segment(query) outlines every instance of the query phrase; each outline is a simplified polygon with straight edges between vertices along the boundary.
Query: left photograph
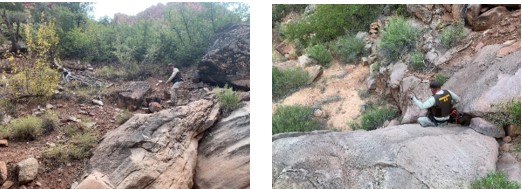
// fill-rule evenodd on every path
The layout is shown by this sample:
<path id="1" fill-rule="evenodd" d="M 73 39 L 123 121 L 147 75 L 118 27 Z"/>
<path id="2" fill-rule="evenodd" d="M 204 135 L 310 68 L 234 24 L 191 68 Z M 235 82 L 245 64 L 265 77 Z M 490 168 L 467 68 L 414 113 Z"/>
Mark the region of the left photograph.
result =
<path id="1" fill-rule="evenodd" d="M 33 188 L 111 189 L 116 188 L 250 188 L 250 7 L 248 3 L 236 2 L 138 2 L 126 4 L 115 2 L 0 2 L 0 189 Z"/>

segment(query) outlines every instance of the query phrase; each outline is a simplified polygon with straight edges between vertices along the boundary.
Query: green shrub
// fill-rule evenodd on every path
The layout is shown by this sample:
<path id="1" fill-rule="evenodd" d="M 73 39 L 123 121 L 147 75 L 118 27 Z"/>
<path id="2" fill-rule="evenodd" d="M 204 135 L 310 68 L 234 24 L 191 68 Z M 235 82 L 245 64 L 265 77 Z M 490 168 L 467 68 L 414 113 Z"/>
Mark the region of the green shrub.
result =
<path id="1" fill-rule="evenodd" d="M 116 122 L 116 123 L 121 124 L 125 123 L 126 121 L 130 119 L 133 115 L 131 112 L 126 109 L 124 110 L 123 111 L 118 113 L 115 118 Z"/>
<path id="2" fill-rule="evenodd" d="M 272 5 L 272 21 L 274 22 L 279 21 L 290 12 L 303 12 L 305 9 L 307 5 L 305 4 L 276 4 Z"/>
<path id="3" fill-rule="evenodd" d="M 229 113 L 238 108 L 240 99 L 239 100 L 239 95 L 226 85 L 225 86 L 224 88 L 215 88 L 213 91 L 216 95 L 218 99 L 220 106 L 221 110 L 226 114 Z"/>
<path id="4" fill-rule="evenodd" d="M 493 113 L 487 116 L 490 121 L 495 124 L 499 127 L 503 128 L 504 126 L 511 125 L 511 124 L 516 125 L 519 130 L 520 130 L 521 120 L 520 122 L 521 112 L 521 103 L 520 99 L 512 99 L 512 100 L 504 103 L 500 103 L 493 105 L 492 106 L 497 110 Z"/>
<path id="5" fill-rule="evenodd" d="M 410 58 L 410 66 L 415 70 L 420 70 L 424 68 L 425 67 L 424 56 L 423 54 L 418 52 L 413 52 Z"/>
<path id="6" fill-rule="evenodd" d="M 19 140 L 33 140 L 37 138 L 42 132 L 42 120 L 34 116 L 28 116 L 26 117 L 18 118 L 11 121 L 9 128 L 10 128 L 10 138 L 13 138 Z"/>
<path id="7" fill-rule="evenodd" d="M 363 53 L 365 44 L 363 40 L 359 39 L 354 36 L 346 35 L 347 36 L 342 36 L 337 38 L 334 43 L 333 46 L 333 50 L 335 53 L 340 59 L 342 63 L 348 63 L 356 61 Z"/>
<path id="8" fill-rule="evenodd" d="M 353 130 L 359 129 L 370 130 L 374 130 L 381 126 L 385 121 L 396 117 L 397 111 L 393 109 L 388 109 L 384 107 L 376 107 L 370 106 L 370 107 L 364 110 L 361 115 L 360 120 L 360 124 L 358 123 L 351 123 L 350 126 L 351 126 Z"/>
<path id="9" fill-rule="evenodd" d="M 91 129 L 86 128 L 77 123 L 69 125 L 66 129 L 66 135 L 71 138 L 67 142 L 68 145 L 59 144 L 53 147 L 48 148 L 43 154 L 46 158 L 55 160 L 61 163 L 64 163 L 71 159 L 82 159 L 87 157 L 90 155 L 90 151 L 97 143 L 97 135 L 95 131 Z"/>
<path id="10" fill-rule="evenodd" d="M 272 134 L 282 133 L 289 132 L 304 132 L 316 130 L 318 129 L 318 122 L 313 119 L 313 110 L 311 107 L 299 105 L 291 105 L 289 106 L 279 106 L 276 110 L 272 118 Z"/>
<path id="11" fill-rule="evenodd" d="M 9 132 L 8 128 L 4 125 L 0 125 L 0 139 L 4 139 L 9 137 Z"/>
<path id="12" fill-rule="evenodd" d="M 312 58 L 316 59 L 321 65 L 325 66 L 329 66 L 330 61 L 333 59 L 332 56 L 325 46 L 321 44 L 319 44 L 311 47 L 307 50 L 307 54 Z"/>
<path id="13" fill-rule="evenodd" d="M 287 38 L 293 40 L 299 40 L 308 46 L 330 41 L 339 36 L 346 34 L 346 32 L 354 34 L 358 31 L 364 31 L 381 13 L 385 5 L 374 5 L 338 4 L 321 4 L 316 6 L 315 10 L 311 15 L 294 20 L 283 27 L 283 35 Z"/>
<path id="14" fill-rule="evenodd" d="M 516 182 L 512 182 L 507 179 L 504 173 L 500 172 L 490 172 L 492 173 L 488 173 L 484 178 L 474 181 L 471 185 L 471 188 L 474 189 L 494 189 L 492 188 L 499 189 L 519 189 L 521 185 Z"/>
<path id="15" fill-rule="evenodd" d="M 69 159 L 69 155 L 67 146 L 60 144 L 56 145 L 47 149 L 43 152 L 43 156 L 48 159 L 52 159 L 59 162 L 64 163 Z"/>
<path id="16" fill-rule="evenodd" d="M 436 81 L 437 81 L 443 85 L 448 79 L 447 77 L 442 74 L 439 73 L 435 74 L 434 79 Z"/>
<path id="17" fill-rule="evenodd" d="M 291 68 L 287 70 L 280 70 L 274 66 L 272 69 L 272 99 L 278 99 L 305 85 L 308 79 L 308 73 L 304 69 L 300 68 Z"/>
<path id="18" fill-rule="evenodd" d="M 443 29 L 440 35 L 440 42 L 442 46 L 446 48 L 450 48 L 456 45 L 466 37 L 466 34 L 464 29 L 464 25 L 461 21 L 457 23 L 453 24 Z"/>
<path id="19" fill-rule="evenodd" d="M 389 61 L 394 61 L 398 60 L 403 53 L 407 53 L 415 48 L 416 40 L 420 36 L 421 30 L 408 23 L 403 17 L 392 17 L 384 28 L 381 34 L 381 38 L 379 44 L 378 42 L 378 47 L 381 55 Z"/>
<path id="20" fill-rule="evenodd" d="M 69 150 L 70 157 L 76 159 L 81 159 L 86 157 L 89 156 L 89 152 L 91 148 L 92 148 L 96 145 L 97 137 L 96 133 L 92 130 L 88 129 L 83 132 L 84 133 L 79 133 L 73 136 L 72 139 L 72 143 L 76 146 L 72 146 Z"/>
<path id="21" fill-rule="evenodd" d="M 3 116 L 9 115 L 13 116 L 17 116 L 18 114 L 18 112 L 17 107 L 15 102 L 14 102 L 10 99 L 4 98 L 6 99 L 0 99 L 0 111 L 1 111 L 6 114 Z"/>

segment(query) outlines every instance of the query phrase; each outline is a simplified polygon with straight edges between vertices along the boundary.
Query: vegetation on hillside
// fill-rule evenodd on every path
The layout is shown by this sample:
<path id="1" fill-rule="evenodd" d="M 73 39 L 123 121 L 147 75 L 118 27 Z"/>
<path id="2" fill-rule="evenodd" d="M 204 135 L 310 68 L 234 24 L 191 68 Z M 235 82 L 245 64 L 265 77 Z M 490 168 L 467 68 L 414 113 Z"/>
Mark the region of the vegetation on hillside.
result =
<path id="1" fill-rule="evenodd" d="M 304 132 L 316 130 L 319 128 L 319 123 L 313 119 L 313 111 L 312 107 L 299 105 L 292 105 L 290 106 L 279 106 L 276 110 L 272 117 L 272 134 L 282 133 L 289 132 Z"/>

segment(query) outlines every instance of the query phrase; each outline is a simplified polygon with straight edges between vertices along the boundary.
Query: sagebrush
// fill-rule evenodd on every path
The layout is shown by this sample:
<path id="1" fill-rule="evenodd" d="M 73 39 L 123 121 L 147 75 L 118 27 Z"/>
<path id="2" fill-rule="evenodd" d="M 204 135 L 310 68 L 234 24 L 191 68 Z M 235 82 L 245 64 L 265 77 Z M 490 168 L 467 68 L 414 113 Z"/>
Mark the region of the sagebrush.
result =
<path id="1" fill-rule="evenodd" d="M 304 69 L 300 68 L 291 68 L 287 70 L 280 70 L 274 66 L 272 69 L 272 98 L 277 99 L 281 98 L 288 94 L 305 85 L 308 79 L 308 73 Z"/>
<path id="2" fill-rule="evenodd" d="M 232 88 L 225 85 L 224 88 L 215 88 L 213 91 L 216 95 L 218 99 L 220 106 L 221 110 L 226 114 L 229 113 L 238 108 L 240 100 L 239 97 L 238 93 L 234 91 L 233 90 Z"/>
<path id="3" fill-rule="evenodd" d="M 300 105 L 292 105 L 288 106 L 278 106 L 272 117 L 272 134 L 282 133 L 289 132 L 304 132 L 316 130 L 319 128 L 319 123 L 313 119 L 313 111 L 312 107 Z"/>
<path id="4" fill-rule="evenodd" d="M 466 33 L 464 29 L 464 23 L 460 22 L 457 22 L 443 29 L 440 35 L 440 42 L 442 46 L 446 48 L 450 48 L 453 47 L 461 42 L 466 37 Z"/>
<path id="5" fill-rule="evenodd" d="M 396 17 L 392 17 L 389 21 L 385 26 L 381 34 L 380 40 L 378 44 L 378 48 L 381 55 L 389 61 L 392 62 L 398 60 L 402 54 L 406 54 L 416 47 L 415 46 L 418 37 L 420 36 L 421 30 L 406 21 L 403 17 L 398 16 Z"/>
<path id="6" fill-rule="evenodd" d="M 9 130 L 10 138 L 11 138 L 24 141 L 35 140 L 38 136 L 42 134 L 42 129 L 43 131 L 42 125 L 43 121 L 39 118 L 34 116 L 26 116 L 28 117 L 23 117 L 12 120 L 9 125 Z"/>
<path id="7" fill-rule="evenodd" d="M 307 54 L 312 58 L 318 61 L 318 63 L 322 65 L 327 67 L 333 58 L 331 54 L 328 50 L 326 46 L 322 44 L 318 44 L 311 47 L 307 50 Z"/>
<path id="8" fill-rule="evenodd" d="M 415 52 L 411 54 L 410 61 L 410 66 L 415 70 L 420 70 L 424 68 L 425 67 L 424 56 L 422 53 L 419 52 Z"/>
<path id="9" fill-rule="evenodd" d="M 340 58 L 342 64 L 343 63 L 349 63 L 356 62 L 360 56 L 362 56 L 364 51 L 364 47 L 365 45 L 363 40 L 356 37 L 352 35 L 344 35 L 346 36 L 341 36 L 336 39 L 333 44 L 332 48 L 336 55 L 336 56 Z"/>
<path id="10" fill-rule="evenodd" d="M 384 107 L 382 107 L 370 106 L 363 111 L 359 119 L 359 123 L 353 122 L 355 123 L 349 123 L 353 130 L 359 129 L 370 130 L 374 130 L 378 128 L 379 127 L 381 127 L 386 120 L 390 120 L 396 117 L 397 115 L 397 110 Z"/>

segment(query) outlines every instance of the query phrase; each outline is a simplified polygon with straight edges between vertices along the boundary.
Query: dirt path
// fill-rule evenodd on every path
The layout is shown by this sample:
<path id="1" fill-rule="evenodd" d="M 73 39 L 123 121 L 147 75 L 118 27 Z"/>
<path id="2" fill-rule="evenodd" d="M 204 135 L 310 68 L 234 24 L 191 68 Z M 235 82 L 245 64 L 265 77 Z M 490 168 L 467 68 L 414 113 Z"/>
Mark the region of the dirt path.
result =
<path id="1" fill-rule="evenodd" d="M 358 92 L 360 90 L 366 90 L 366 86 L 363 82 L 369 73 L 369 67 L 360 65 L 343 65 L 334 60 L 329 68 L 325 69 L 320 79 L 310 86 L 302 89 L 292 94 L 283 100 L 280 104 L 285 105 L 299 104 L 312 106 L 319 105 L 322 110 L 326 112 L 327 116 L 327 128 L 341 131 L 352 130 L 348 127 L 347 123 L 360 115 L 360 108 L 365 102 L 359 97 Z"/>

